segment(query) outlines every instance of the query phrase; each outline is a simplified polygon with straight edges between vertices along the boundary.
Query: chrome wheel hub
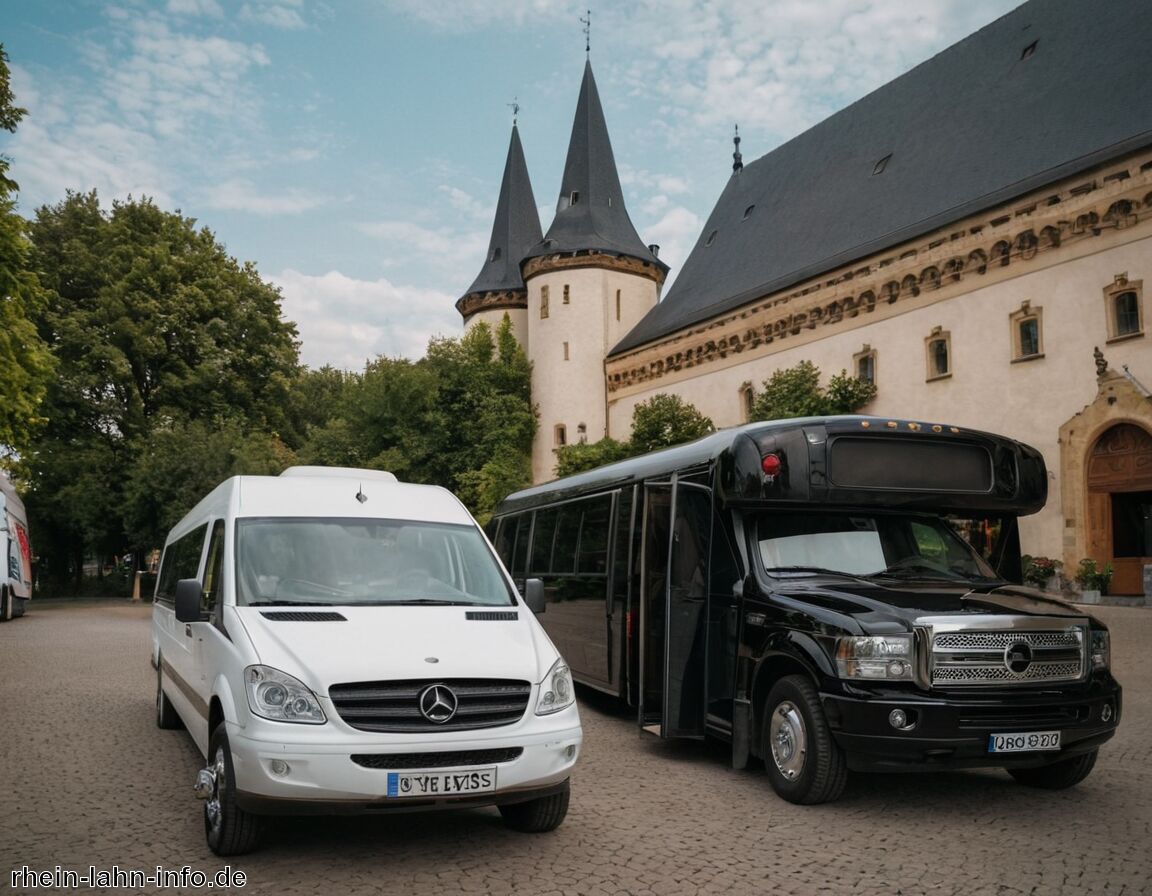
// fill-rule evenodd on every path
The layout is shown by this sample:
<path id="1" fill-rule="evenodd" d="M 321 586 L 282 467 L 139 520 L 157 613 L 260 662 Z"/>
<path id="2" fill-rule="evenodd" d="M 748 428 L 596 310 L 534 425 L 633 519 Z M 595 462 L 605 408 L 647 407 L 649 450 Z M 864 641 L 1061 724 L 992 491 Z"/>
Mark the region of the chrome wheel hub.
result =
<path id="1" fill-rule="evenodd" d="M 774 709 L 769 724 L 769 740 L 772 757 L 776 767 L 783 777 L 790 781 L 797 779 L 803 770 L 806 758 L 807 742 L 803 717 L 797 707 L 790 701 L 783 701 Z"/>
<path id="2" fill-rule="evenodd" d="M 205 804 L 205 819 L 211 831 L 218 832 L 222 821 L 221 795 L 221 783 L 225 777 L 224 754 L 222 749 L 218 748 L 213 759 L 213 763 L 200 774 L 207 773 L 211 778 L 211 792 Z"/>

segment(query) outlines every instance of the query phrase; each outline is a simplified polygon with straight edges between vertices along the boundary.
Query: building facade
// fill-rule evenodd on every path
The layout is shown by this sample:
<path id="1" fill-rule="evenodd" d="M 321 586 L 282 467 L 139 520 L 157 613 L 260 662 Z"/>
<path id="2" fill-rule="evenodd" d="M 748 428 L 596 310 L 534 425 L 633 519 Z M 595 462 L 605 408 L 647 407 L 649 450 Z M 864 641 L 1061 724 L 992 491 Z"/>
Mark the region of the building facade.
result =
<path id="1" fill-rule="evenodd" d="M 538 246 L 525 253 L 521 266 L 528 295 L 526 332 L 540 414 L 534 470 L 537 481 L 550 478 L 553 451 L 583 423 L 579 436 L 627 438 L 634 406 L 660 393 L 676 393 L 723 426 L 744 422 L 751 399 L 773 372 L 809 359 L 828 376 L 843 369 L 875 381 L 878 391 L 866 413 L 996 431 L 1028 441 L 1044 453 L 1050 472 L 1050 499 L 1045 510 L 1021 523 L 1024 551 L 1062 560 L 1071 571 L 1084 556 L 1114 565 L 1113 593 L 1142 593 L 1142 566 L 1152 562 L 1152 398 L 1152 348 L 1146 335 L 1145 282 L 1152 284 L 1152 81 L 1141 71 L 1152 29 L 1142 0 L 1119 0 L 1102 7 L 1083 0 L 1033 0 L 749 165 L 738 163 L 669 295 L 658 301 L 664 270 L 640 242 L 577 247 L 595 240 L 574 229 L 551 255 Z M 618 299 L 634 282 L 638 288 L 620 315 Z M 582 251 L 601 256 L 596 266 L 574 263 Z M 551 317 L 568 286 L 567 317 Z M 574 287 L 595 299 L 573 306 Z M 565 366 L 578 348 L 580 375 Z"/>

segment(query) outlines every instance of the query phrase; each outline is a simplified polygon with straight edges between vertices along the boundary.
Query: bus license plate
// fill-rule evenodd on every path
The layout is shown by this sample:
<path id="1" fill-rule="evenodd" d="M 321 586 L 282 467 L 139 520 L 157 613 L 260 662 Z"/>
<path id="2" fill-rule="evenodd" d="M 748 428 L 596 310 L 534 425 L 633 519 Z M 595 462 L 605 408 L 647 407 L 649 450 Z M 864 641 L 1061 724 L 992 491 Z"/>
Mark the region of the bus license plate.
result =
<path id="1" fill-rule="evenodd" d="M 496 790 L 496 767 L 490 767 L 465 771 L 445 772 L 388 772 L 386 796 L 391 797 L 425 797 L 448 796 L 490 792 Z"/>
<path id="2" fill-rule="evenodd" d="M 1040 732 L 993 734 L 989 736 L 988 753 L 1001 753 L 1060 750 L 1061 731 L 1047 731 Z"/>

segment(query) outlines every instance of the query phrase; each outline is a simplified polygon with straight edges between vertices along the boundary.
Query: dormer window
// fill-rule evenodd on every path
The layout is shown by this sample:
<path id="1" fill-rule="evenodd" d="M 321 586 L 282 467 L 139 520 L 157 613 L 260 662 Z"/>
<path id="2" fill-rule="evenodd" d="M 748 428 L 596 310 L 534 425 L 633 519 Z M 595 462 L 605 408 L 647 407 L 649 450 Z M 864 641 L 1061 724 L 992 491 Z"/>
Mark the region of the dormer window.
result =
<path id="1" fill-rule="evenodd" d="M 502 254 L 502 251 L 500 247 L 493 247 L 491 251 L 489 261 L 494 262 L 500 259 Z"/>
<path id="2" fill-rule="evenodd" d="M 874 176 L 884 173 L 885 170 L 892 156 L 891 153 L 879 159 L 875 164 L 872 174 Z"/>
<path id="3" fill-rule="evenodd" d="M 751 215 L 755 208 L 755 204 L 750 205 L 745 209 L 742 220 L 747 220 Z"/>
<path id="4" fill-rule="evenodd" d="M 713 230 L 708 236 L 705 242 L 705 247 L 710 247 L 714 242 L 717 236 L 718 232 L 717 230 Z"/>
<path id="5" fill-rule="evenodd" d="M 571 206 L 578 204 L 580 199 L 580 195 L 579 191 L 571 191 L 569 201 Z"/>

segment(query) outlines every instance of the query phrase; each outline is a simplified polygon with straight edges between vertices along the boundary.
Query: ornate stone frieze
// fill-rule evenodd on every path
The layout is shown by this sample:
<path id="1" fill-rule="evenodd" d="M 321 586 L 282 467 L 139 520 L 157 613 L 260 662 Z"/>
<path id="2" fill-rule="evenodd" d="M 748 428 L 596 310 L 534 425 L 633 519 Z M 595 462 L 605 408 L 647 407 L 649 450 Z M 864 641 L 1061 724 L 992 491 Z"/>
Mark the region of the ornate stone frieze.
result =
<path id="1" fill-rule="evenodd" d="M 963 221 L 925 237 L 921 243 L 897 247 L 789 291 L 764 297 L 736 310 L 620 356 L 607 362 L 607 388 L 610 393 L 655 381 L 679 371 L 713 363 L 742 352 L 770 353 L 768 346 L 791 340 L 819 338 L 815 331 L 830 327 L 852 327 L 857 318 L 895 313 L 891 306 L 914 299 L 924 305 L 924 296 L 938 292 L 941 300 L 979 287 L 972 280 L 1031 263 L 1051 253 L 1097 237 L 1108 231 L 1148 225 L 1152 220 L 1152 157 L 1145 155 L 1086 180 L 1082 175 L 1056 192 L 1049 190 L 1011 209 L 999 208 L 978 219 Z"/>
<path id="2" fill-rule="evenodd" d="M 569 253 L 540 256 L 529 259 L 522 264 L 522 275 L 525 281 L 538 274 L 562 270 L 585 268 L 607 269 L 642 276 L 661 285 L 666 275 L 666 271 L 651 263 L 631 257 L 590 250 L 576 253 Z"/>
<path id="3" fill-rule="evenodd" d="M 455 306 L 460 314 L 466 319 L 477 312 L 491 310 L 514 310 L 527 308 L 527 290 L 506 290 L 469 294 L 458 300 Z"/>

